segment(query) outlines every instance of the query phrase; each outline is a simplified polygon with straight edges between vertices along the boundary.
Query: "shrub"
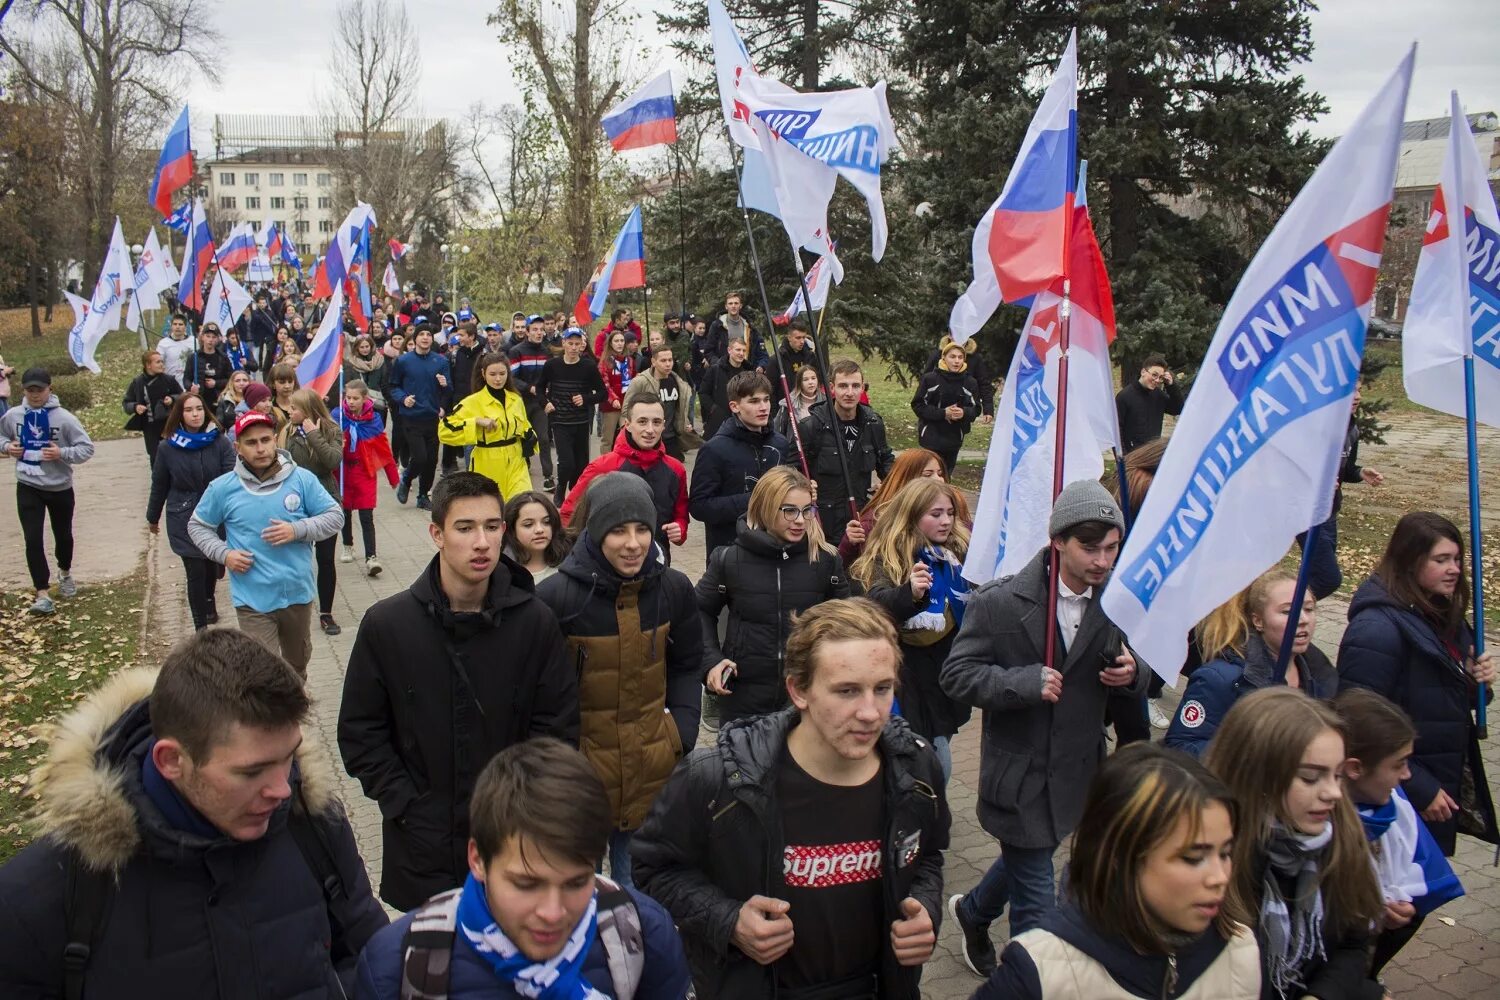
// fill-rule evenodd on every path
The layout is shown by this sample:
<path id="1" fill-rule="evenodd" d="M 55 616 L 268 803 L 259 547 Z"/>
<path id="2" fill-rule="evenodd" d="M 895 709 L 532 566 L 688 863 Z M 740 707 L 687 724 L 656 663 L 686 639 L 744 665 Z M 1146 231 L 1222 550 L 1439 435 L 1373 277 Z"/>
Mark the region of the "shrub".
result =
<path id="1" fill-rule="evenodd" d="M 72 412 L 77 413 L 91 406 L 93 393 L 92 374 L 68 374 L 53 377 L 52 388 L 62 407 Z"/>

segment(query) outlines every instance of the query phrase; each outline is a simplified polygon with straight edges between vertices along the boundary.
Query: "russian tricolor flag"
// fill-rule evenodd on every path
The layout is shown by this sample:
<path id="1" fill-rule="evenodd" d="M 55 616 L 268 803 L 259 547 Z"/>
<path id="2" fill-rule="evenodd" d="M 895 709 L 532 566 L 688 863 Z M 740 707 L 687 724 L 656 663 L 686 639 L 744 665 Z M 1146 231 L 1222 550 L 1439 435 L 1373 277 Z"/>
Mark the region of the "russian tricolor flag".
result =
<path id="1" fill-rule="evenodd" d="M 1072 221 L 1075 186 L 1077 65 L 1075 31 L 1070 37 L 1064 53 L 1025 136 L 1002 192 L 977 224 L 972 245 L 974 280 L 952 309 L 949 326 L 954 339 L 961 343 L 978 331 L 1001 303 L 1021 303 L 1064 276 L 1064 245 Z"/>
<path id="2" fill-rule="evenodd" d="M 393 261 L 400 261 L 411 248 L 411 244 L 404 244 L 395 238 L 388 239 L 388 245 L 391 255 Z"/>
<path id="3" fill-rule="evenodd" d="M 181 303 L 191 309 L 202 310 L 204 303 L 202 289 L 208 268 L 214 257 L 214 246 L 211 232 L 201 198 L 194 200 L 191 214 L 190 235 L 185 247 L 180 275 L 178 296 Z"/>
<path id="4" fill-rule="evenodd" d="M 279 256 L 282 249 L 283 241 L 279 230 L 271 219 L 267 219 L 262 225 L 261 238 L 267 256 L 273 258 Z"/>
<path id="5" fill-rule="evenodd" d="M 298 384 L 324 397 L 338 380 L 342 369 L 344 336 L 342 332 L 344 289 L 342 285 L 334 289 L 322 321 L 297 368 Z"/>
<path id="6" fill-rule="evenodd" d="M 149 192 L 150 203 L 164 216 L 172 215 L 172 199 L 175 192 L 190 182 L 194 171 L 194 161 L 189 132 L 189 111 L 186 105 L 165 139 Z"/>
<path id="7" fill-rule="evenodd" d="M 634 206 L 615 241 L 609 254 L 596 271 L 589 284 L 580 295 L 573 314 L 581 326 L 586 326 L 603 314 L 610 291 L 644 286 L 646 282 L 642 217 L 639 206 Z"/>
<path id="8" fill-rule="evenodd" d="M 254 232 L 249 222 L 242 222 L 231 231 L 217 251 L 217 264 L 222 270 L 233 271 L 247 264 L 256 256 L 257 248 Z"/>
<path id="9" fill-rule="evenodd" d="M 644 148 L 660 144 L 673 144 L 677 139 L 676 113 L 671 72 L 670 69 L 648 82 L 605 114 L 601 123 L 615 152 Z"/>

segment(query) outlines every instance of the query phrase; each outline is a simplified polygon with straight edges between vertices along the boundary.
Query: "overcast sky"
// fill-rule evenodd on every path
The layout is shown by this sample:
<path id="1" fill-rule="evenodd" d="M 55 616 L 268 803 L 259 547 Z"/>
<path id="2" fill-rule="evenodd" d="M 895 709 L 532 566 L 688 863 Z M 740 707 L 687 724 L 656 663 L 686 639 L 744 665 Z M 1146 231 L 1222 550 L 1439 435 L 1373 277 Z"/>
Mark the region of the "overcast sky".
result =
<path id="1" fill-rule="evenodd" d="M 1322 9 L 1313 15 L 1314 55 L 1301 69 L 1311 87 L 1325 95 L 1331 112 L 1313 127 L 1318 135 L 1336 135 L 1345 128 L 1413 40 L 1419 43 L 1418 61 L 1406 117 L 1413 119 L 1447 114 L 1449 89 L 1457 88 L 1468 112 L 1500 109 L 1500 24 L 1494 0 L 1323 0 Z M 251 5 L 223 4 L 217 12 L 225 38 L 219 86 L 197 83 L 187 94 L 193 109 L 195 146 L 209 154 L 214 113 L 304 113 L 313 110 L 309 99 L 327 62 L 327 43 L 336 4 L 322 0 L 255 0 Z M 484 17 L 495 6 L 480 0 L 408 0 L 408 9 L 416 24 L 423 64 L 420 104 L 427 115 L 460 116 L 476 101 L 495 106 L 518 101 L 517 84 L 507 66 L 508 55 Z M 668 64 L 670 55 L 655 47 L 654 12 L 662 2 L 635 0 L 646 44 L 633 55 L 633 68 L 640 79 Z"/>

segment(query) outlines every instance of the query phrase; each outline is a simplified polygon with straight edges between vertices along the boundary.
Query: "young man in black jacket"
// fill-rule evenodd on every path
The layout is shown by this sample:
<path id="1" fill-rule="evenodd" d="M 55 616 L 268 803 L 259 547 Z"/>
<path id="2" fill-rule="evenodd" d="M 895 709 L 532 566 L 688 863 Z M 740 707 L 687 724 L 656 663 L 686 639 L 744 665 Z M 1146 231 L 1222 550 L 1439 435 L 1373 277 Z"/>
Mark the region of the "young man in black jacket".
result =
<path id="1" fill-rule="evenodd" d="M 772 387 L 764 374 L 747 370 L 730 379 L 726 391 L 730 416 L 722 423 L 716 435 L 700 447 L 693 470 L 689 493 L 689 510 L 693 518 L 705 524 L 706 554 L 710 557 L 715 549 L 735 542 L 737 521 L 746 514 L 750 494 L 759 478 L 772 467 L 792 462 L 793 450 L 786 438 L 770 429 Z"/>
<path id="2" fill-rule="evenodd" d="M 553 356 L 544 339 L 545 332 L 541 316 L 535 315 L 529 317 L 524 338 L 509 350 L 511 380 L 524 402 L 527 416 L 537 439 L 537 450 L 543 476 L 543 490 L 551 490 L 555 487 L 552 445 L 545 395 L 538 385 L 544 366 Z"/>
<path id="3" fill-rule="evenodd" d="M 573 325 L 563 332 L 563 356 L 549 358 L 539 374 L 536 385 L 543 398 L 552 438 L 557 450 L 557 473 L 553 500 L 560 506 L 589 462 L 589 433 L 594 407 L 605 399 L 606 393 L 598 366 L 586 359 L 584 332 Z"/>
<path id="4" fill-rule="evenodd" d="M 504 512 L 496 482 L 476 472 L 458 472 L 442 479 L 433 493 L 431 534 L 439 552 L 410 589 L 378 602 L 366 612 L 349 658 L 338 722 L 338 744 L 347 770 L 380 806 L 383 817 L 381 897 L 397 909 L 410 910 L 439 892 L 461 885 L 467 873 L 468 801 L 479 772 L 496 752 L 533 736 L 550 735 L 576 744 L 579 726 L 577 675 L 567 660 L 563 637 L 552 611 L 534 597 L 531 576 L 503 554 Z"/>
<path id="5" fill-rule="evenodd" d="M 714 746 L 697 749 L 674 773 L 632 844 L 633 869 L 642 888 L 672 913 L 686 946 L 698 996 L 704 1000 L 737 1000 L 778 995 L 918 1000 L 920 967 L 932 954 L 941 913 L 942 865 L 951 825 L 939 763 L 929 743 L 891 714 L 900 655 L 894 627 L 884 611 L 865 599 L 827 601 L 801 616 L 785 643 L 786 688 L 793 705 L 780 712 L 726 723 Z"/>
<path id="6" fill-rule="evenodd" d="M 773 406 L 785 397 L 780 376 L 785 373 L 786 388 L 796 392 L 797 381 L 803 368 L 811 367 L 819 372 L 819 382 L 825 382 L 826 378 L 809 335 L 806 318 L 799 316 L 793 319 L 766 372 L 772 386 Z"/>
<path id="7" fill-rule="evenodd" d="M 1117 413 L 1123 450 L 1126 454 L 1140 445 L 1161 436 L 1165 414 L 1180 415 L 1184 405 L 1184 397 L 1174 383 L 1174 377 L 1161 354 L 1148 355 L 1142 365 L 1138 380 L 1123 387 L 1116 397 Z"/>
<path id="8" fill-rule="evenodd" d="M 895 459 L 887 440 L 883 419 L 871 407 L 859 401 L 864 389 L 864 379 L 857 361 L 842 359 L 832 364 L 828 399 L 815 403 L 797 427 L 810 474 L 818 489 L 816 500 L 826 540 L 836 546 L 872 493 L 872 475 L 887 476 Z M 846 488 L 844 468 L 837 451 L 844 449 L 851 481 Z"/>
<path id="9" fill-rule="evenodd" d="M 748 359 L 748 348 L 743 340 L 729 341 L 726 357 L 710 363 L 698 388 L 703 398 L 704 416 L 704 438 L 709 439 L 716 435 L 719 428 L 730 416 L 728 385 L 732 379 L 741 373 L 756 371 Z"/>

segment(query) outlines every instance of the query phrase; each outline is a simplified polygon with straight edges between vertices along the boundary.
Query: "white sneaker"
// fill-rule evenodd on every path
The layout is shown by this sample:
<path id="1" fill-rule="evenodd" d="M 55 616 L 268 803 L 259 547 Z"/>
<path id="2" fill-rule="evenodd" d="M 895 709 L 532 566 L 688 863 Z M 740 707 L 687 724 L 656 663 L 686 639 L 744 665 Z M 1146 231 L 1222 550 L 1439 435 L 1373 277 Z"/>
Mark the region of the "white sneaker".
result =
<path id="1" fill-rule="evenodd" d="M 354 550 L 352 546 L 343 546 L 340 558 L 340 563 L 352 563 L 354 560 Z"/>
<path id="2" fill-rule="evenodd" d="M 1152 700 L 1148 702 L 1148 708 L 1150 723 L 1153 728 L 1165 730 L 1170 726 L 1170 717 L 1165 714 L 1159 706 L 1156 700 Z"/>
<path id="3" fill-rule="evenodd" d="M 380 575 L 383 570 L 383 566 L 376 557 L 372 556 L 366 558 L 365 562 L 367 575 L 372 578 Z"/>
<path id="4" fill-rule="evenodd" d="M 49 615 L 55 612 L 55 605 L 49 594 L 43 593 L 37 595 L 34 602 L 29 609 L 29 613 L 36 615 Z"/>
<path id="5" fill-rule="evenodd" d="M 69 599 L 77 596 L 78 588 L 76 583 L 70 574 L 63 574 L 59 582 L 59 594 L 62 598 Z"/>

